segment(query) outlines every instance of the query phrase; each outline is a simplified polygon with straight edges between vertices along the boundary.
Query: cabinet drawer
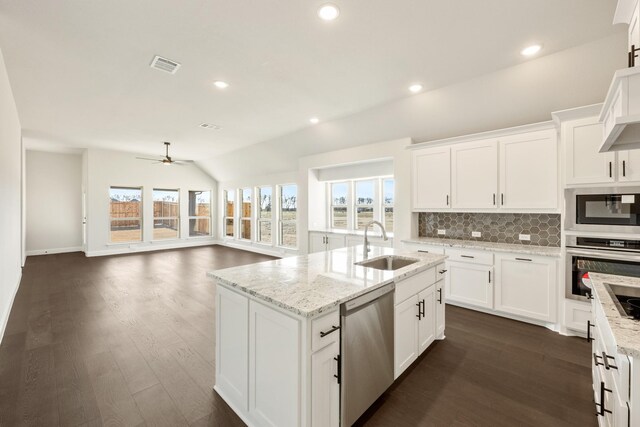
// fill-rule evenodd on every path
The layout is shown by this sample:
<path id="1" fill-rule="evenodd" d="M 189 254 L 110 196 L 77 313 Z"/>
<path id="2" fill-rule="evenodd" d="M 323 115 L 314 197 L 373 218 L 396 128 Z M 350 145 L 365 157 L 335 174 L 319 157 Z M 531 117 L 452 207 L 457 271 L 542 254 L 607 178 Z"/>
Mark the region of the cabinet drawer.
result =
<path id="1" fill-rule="evenodd" d="M 339 310 L 336 310 L 322 317 L 313 320 L 311 325 L 312 335 L 312 352 L 314 352 L 333 342 L 338 342 L 340 337 L 340 330 L 335 328 L 340 326 Z"/>
<path id="2" fill-rule="evenodd" d="M 434 267 L 425 271 L 405 279 L 396 283 L 395 298 L 395 303 L 396 305 L 415 295 L 425 289 L 429 286 L 436 282 L 436 269 Z"/>
<path id="3" fill-rule="evenodd" d="M 448 255 L 448 261 L 456 261 L 476 264 L 489 265 L 493 265 L 493 253 L 488 252 L 484 251 L 461 249 L 456 248 L 446 249 L 446 255 Z"/>

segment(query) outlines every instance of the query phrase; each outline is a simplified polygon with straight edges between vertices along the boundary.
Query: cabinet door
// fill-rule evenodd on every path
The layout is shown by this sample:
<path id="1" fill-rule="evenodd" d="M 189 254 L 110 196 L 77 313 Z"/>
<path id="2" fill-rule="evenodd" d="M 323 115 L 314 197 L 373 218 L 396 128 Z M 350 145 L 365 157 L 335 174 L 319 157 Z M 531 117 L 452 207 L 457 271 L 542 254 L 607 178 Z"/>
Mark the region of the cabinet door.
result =
<path id="1" fill-rule="evenodd" d="M 327 238 L 327 248 L 328 250 L 332 250 L 342 248 L 346 246 L 345 236 L 341 235 L 333 234 L 329 234 L 325 237 Z"/>
<path id="2" fill-rule="evenodd" d="M 636 2 L 629 24 L 628 29 L 628 51 L 630 51 L 633 44 L 637 47 L 640 46 L 640 22 L 639 3 Z M 636 58 L 636 66 L 639 66 L 638 61 Z"/>
<path id="3" fill-rule="evenodd" d="M 309 253 L 313 253 L 325 251 L 327 246 L 326 243 L 326 235 L 322 233 L 310 233 L 309 238 Z"/>
<path id="4" fill-rule="evenodd" d="M 246 411 L 248 407 L 248 319 L 249 300 L 243 296 L 218 285 L 216 289 L 216 387 L 224 393 L 226 398 L 231 400 L 241 411 Z"/>
<path id="5" fill-rule="evenodd" d="M 626 151 L 618 151 L 618 180 L 622 182 L 640 181 L 640 150 L 630 150 Z"/>
<path id="6" fill-rule="evenodd" d="M 395 320 L 394 327 L 395 331 L 394 338 L 394 354 L 395 374 L 394 378 L 397 378 L 418 356 L 418 305 L 418 296 L 414 295 L 403 302 L 395 306 Z"/>
<path id="7" fill-rule="evenodd" d="M 299 321 L 256 302 L 250 301 L 249 309 L 249 415 L 256 421 L 256 425 L 271 426 L 300 426 L 300 347 L 299 338 L 300 332 Z"/>
<path id="8" fill-rule="evenodd" d="M 445 284 L 445 280 L 444 279 L 437 282 L 436 285 L 436 339 L 444 339 L 445 323 L 445 292 L 444 288 Z"/>
<path id="9" fill-rule="evenodd" d="M 558 207 L 558 151 L 556 131 L 552 130 L 533 132 L 506 137 L 500 141 L 500 208 L 517 209 L 554 209 Z"/>
<path id="10" fill-rule="evenodd" d="M 436 320 L 435 285 L 432 285 L 418 294 L 418 303 L 422 304 L 424 313 L 418 323 L 418 350 L 420 355 L 435 339 L 436 333 Z"/>
<path id="11" fill-rule="evenodd" d="M 333 375 L 337 375 L 337 362 L 335 359 L 339 354 L 339 342 L 336 340 L 330 344 L 312 354 L 311 361 L 312 377 L 311 406 L 311 427 L 338 427 L 340 419 L 339 406 L 340 401 L 339 397 L 340 387 L 337 378 Z"/>
<path id="12" fill-rule="evenodd" d="M 557 260 L 541 257 L 533 257 L 526 255 L 496 255 L 495 309 L 500 311 L 546 322 L 555 322 L 556 318 L 557 283 L 556 270 Z"/>
<path id="13" fill-rule="evenodd" d="M 488 266 L 455 262 L 448 263 L 446 282 L 446 297 L 448 301 L 458 302 L 493 309 L 492 268 Z"/>
<path id="14" fill-rule="evenodd" d="M 598 151 L 603 139 L 603 126 L 596 117 L 572 121 L 563 124 L 562 132 L 565 148 L 566 176 L 566 184 L 580 184 L 607 183 L 615 181 L 615 152 L 599 153 Z"/>
<path id="15" fill-rule="evenodd" d="M 498 184 L 498 144 L 496 139 L 455 145 L 451 147 L 451 195 L 453 208 L 496 208 L 496 196 Z"/>
<path id="16" fill-rule="evenodd" d="M 450 147 L 437 147 L 433 148 L 416 150 L 412 153 L 412 197 L 413 201 L 412 208 L 415 210 L 421 210 L 433 208 L 446 208 L 450 207 Z"/>

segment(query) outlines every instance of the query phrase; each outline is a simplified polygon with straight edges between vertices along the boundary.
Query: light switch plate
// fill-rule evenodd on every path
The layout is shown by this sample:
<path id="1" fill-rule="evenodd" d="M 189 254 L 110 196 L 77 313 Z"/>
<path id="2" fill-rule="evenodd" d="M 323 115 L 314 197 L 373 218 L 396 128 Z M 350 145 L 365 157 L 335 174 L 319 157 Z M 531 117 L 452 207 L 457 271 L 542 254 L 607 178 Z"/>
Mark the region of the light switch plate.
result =
<path id="1" fill-rule="evenodd" d="M 530 234 L 519 234 L 519 240 L 526 241 L 530 241 Z"/>
<path id="2" fill-rule="evenodd" d="M 472 237 L 477 237 L 477 238 L 481 237 L 481 232 L 476 231 L 472 231 Z"/>
<path id="3" fill-rule="evenodd" d="M 438 229 L 437 232 L 438 235 L 446 235 L 446 230 L 444 229 Z"/>

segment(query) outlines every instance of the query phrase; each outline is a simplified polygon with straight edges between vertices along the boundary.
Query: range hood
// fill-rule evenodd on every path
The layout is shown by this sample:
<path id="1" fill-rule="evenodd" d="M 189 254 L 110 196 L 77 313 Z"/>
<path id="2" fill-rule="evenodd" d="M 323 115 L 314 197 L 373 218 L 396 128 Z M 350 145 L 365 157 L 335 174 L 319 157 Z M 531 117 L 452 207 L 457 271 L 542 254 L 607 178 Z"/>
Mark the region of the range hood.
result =
<path id="1" fill-rule="evenodd" d="M 603 141 L 600 147 L 600 152 L 640 149 L 640 66 L 616 71 L 601 111 L 599 120 L 604 126 Z"/>

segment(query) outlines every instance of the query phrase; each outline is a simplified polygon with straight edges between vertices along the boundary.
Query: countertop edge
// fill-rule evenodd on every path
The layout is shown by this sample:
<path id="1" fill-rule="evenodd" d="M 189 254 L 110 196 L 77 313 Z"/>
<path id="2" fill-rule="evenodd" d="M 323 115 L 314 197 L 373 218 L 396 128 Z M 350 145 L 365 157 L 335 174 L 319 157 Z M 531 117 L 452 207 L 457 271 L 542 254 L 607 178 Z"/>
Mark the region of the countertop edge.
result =
<path id="1" fill-rule="evenodd" d="M 402 239 L 401 242 L 406 243 L 421 244 L 457 248 L 465 248 L 501 252 L 522 253 L 534 255 L 558 258 L 562 256 L 562 247 L 518 245 L 503 243 L 488 242 L 465 240 L 429 238 L 417 237 L 418 238 Z M 503 247 L 495 245 L 512 245 Z"/>
<path id="2" fill-rule="evenodd" d="M 640 332 L 640 323 L 639 321 L 621 316 L 616 307 L 612 298 L 604 287 L 604 282 L 616 284 L 631 279 L 637 280 L 640 286 L 640 279 L 623 276 L 610 275 L 597 273 L 589 273 L 592 287 L 596 294 L 599 302 L 602 308 L 612 333 L 615 340 L 616 348 L 619 353 L 636 358 L 640 358 L 640 344 L 634 345 L 626 343 L 626 339 L 620 340 L 621 333 L 618 329 L 629 330 L 638 329 Z"/>

